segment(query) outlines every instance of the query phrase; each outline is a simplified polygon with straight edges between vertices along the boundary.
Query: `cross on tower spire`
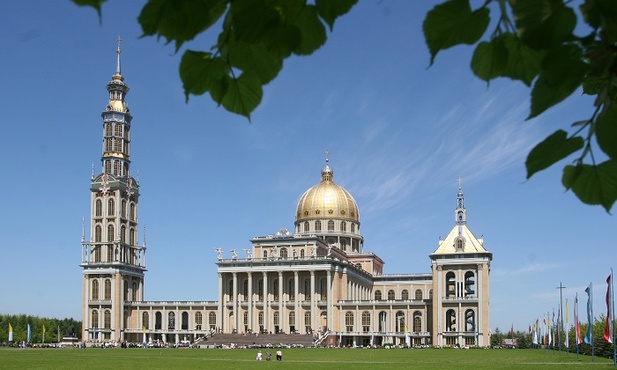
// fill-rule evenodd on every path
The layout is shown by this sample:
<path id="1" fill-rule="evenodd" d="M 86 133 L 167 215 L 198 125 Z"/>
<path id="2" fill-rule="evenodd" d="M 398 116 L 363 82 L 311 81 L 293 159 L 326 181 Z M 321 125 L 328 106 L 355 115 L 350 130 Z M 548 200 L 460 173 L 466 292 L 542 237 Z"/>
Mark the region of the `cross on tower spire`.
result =
<path id="1" fill-rule="evenodd" d="M 121 73 L 121 68 L 120 55 L 122 51 L 121 50 L 120 45 L 122 41 L 121 37 L 119 36 L 118 35 L 117 42 L 117 63 L 116 74 L 120 75 Z"/>

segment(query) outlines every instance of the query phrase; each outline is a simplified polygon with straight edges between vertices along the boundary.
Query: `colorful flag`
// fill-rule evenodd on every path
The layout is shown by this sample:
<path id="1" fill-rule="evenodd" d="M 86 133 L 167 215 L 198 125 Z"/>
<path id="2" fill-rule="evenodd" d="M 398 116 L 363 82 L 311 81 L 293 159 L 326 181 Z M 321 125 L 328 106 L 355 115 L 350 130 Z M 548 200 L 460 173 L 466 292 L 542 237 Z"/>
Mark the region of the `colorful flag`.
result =
<path id="1" fill-rule="evenodd" d="M 568 347 L 569 349 L 569 340 L 568 336 L 569 332 L 569 309 L 568 300 L 566 297 L 565 304 L 565 327 L 564 344 L 567 350 Z"/>
<path id="2" fill-rule="evenodd" d="M 576 344 L 577 346 L 582 343 L 581 330 L 580 323 L 578 315 L 578 295 L 576 292 L 575 296 L 574 315 L 575 324 Z"/>
<path id="3" fill-rule="evenodd" d="M 44 325 L 42 325 L 42 340 L 43 344 L 45 340 L 45 334 L 46 330 Z"/>
<path id="4" fill-rule="evenodd" d="M 9 322 L 8 327 L 8 340 L 9 342 L 13 341 L 13 329 L 11 324 Z"/>
<path id="5" fill-rule="evenodd" d="M 31 332 L 31 325 L 29 324 L 27 324 L 27 342 L 30 343 L 31 341 L 31 337 L 32 333 Z"/>
<path id="6" fill-rule="evenodd" d="M 588 296 L 587 306 L 588 328 L 587 332 L 584 338 L 584 342 L 588 344 L 591 344 L 593 340 L 593 335 L 592 331 L 593 325 L 592 318 L 593 320 L 593 305 L 592 298 L 593 294 L 592 289 L 592 283 L 590 283 L 590 284 L 585 290 Z"/>
<path id="7" fill-rule="evenodd" d="M 548 312 L 547 315 L 547 330 L 548 338 L 547 345 L 549 345 L 549 347 L 552 343 L 552 327 L 551 323 L 550 312 Z"/>
<path id="8" fill-rule="evenodd" d="M 604 335 L 604 339 L 609 343 L 613 343 L 613 322 L 614 320 L 613 315 L 613 311 L 612 306 L 613 308 L 612 285 L 612 270 L 606 280 L 607 284 L 606 299 L 607 312 L 606 319 L 606 325 Z"/>

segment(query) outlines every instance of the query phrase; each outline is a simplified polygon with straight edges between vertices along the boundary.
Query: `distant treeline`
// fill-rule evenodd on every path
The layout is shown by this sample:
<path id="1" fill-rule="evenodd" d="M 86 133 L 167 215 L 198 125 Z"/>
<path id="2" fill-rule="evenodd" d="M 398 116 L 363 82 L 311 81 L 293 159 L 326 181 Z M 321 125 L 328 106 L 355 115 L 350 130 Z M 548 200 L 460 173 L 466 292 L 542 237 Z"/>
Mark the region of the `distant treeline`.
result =
<path id="1" fill-rule="evenodd" d="M 43 343 L 43 327 L 45 331 L 44 339 L 45 343 L 55 343 L 60 342 L 62 338 L 72 333 L 79 338 L 81 334 L 82 323 L 71 318 L 60 319 L 52 318 L 44 318 L 22 314 L 20 315 L 4 315 L 0 314 L 0 344 L 7 345 L 9 338 L 9 323 L 13 331 L 13 342 L 27 341 L 27 330 L 29 323 L 31 328 L 31 343 Z"/>

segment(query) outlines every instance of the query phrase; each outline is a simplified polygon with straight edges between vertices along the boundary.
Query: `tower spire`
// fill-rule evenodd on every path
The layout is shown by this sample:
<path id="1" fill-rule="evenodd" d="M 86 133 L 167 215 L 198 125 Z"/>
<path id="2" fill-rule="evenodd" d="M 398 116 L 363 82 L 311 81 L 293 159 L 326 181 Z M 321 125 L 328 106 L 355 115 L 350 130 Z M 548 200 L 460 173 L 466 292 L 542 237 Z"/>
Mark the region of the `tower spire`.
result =
<path id="1" fill-rule="evenodd" d="M 121 50 L 120 45 L 122 41 L 121 37 L 119 36 L 118 35 L 117 42 L 117 52 L 116 50 L 117 56 L 117 60 L 116 73 L 117 75 L 121 75 L 121 62 L 120 55 L 122 51 Z"/>
<path id="2" fill-rule="evenodd" d="M 457 202 L 455 212 L 455 223 L 459 226 L 459 230 L 462 225 L 466 224 L 466 210 L 464 204 L 464 197 L 462 189 L 462 185 L 463 179 L 459 176 L 458 180 L 458 185 Z"/>
<path id="3" fill-rule="evenodd" d="M 333 172 L 331 168 L 329 166 L 329 154 L 330 154 L 329 150 L 325 150 L 325 158 L 326 164 L 321 173 L 322 175 L 322 182 L 326 182 L 328 183 L 332 182 L 333 176 Z"/>

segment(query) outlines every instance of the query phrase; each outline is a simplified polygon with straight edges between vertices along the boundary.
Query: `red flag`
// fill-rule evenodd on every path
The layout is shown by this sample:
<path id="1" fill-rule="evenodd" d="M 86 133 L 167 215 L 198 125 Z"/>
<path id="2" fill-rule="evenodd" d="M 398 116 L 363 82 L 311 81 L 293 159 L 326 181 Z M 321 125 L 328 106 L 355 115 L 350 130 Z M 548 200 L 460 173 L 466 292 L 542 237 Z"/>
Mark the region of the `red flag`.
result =
<path id="1" fill-rule="evenodd" d="M 576 293 L 575 297 L 574 316 L 575 323 L 576 343 L 578 345 L 582 343 L 583 343 L 583 341 L 581 335 L 581 330 L 580 323 L 578 317 L 578 296 Z"/>
<path id="2" fill-rule="evenodd" d="M 612 309 L 613 301 L 611 285 L 612 271 L 606 279 L 607 284 L 606 299 L 607 313 L 605 329 L 604 335 L 604 339 L 609 343 L 613 343 L 613 324 Z"/>

